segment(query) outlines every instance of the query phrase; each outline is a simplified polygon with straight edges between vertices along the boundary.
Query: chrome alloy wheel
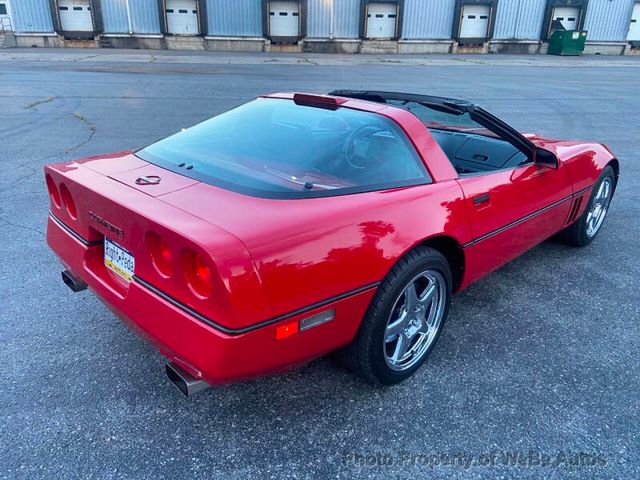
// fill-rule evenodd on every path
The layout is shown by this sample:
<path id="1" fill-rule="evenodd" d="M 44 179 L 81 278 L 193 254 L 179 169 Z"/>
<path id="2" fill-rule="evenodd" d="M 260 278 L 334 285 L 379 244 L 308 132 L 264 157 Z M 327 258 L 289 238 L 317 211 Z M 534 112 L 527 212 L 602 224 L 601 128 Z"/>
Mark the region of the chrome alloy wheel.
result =
<path id="1" fill-rule="evenodd" d="M 604 220 L 611 200 L 611 195 L 613 188 L 613 182 L 610 177 L 606 177 L 600 185 L 596 195 L 593 199 L 591 207 L 587 215 L 586 226 L 586 235 L 589 237 L 593 237 L 599 230 Z"/>
<path id="2" fill-rule="evenodd" d="M 384 338 L 384 355 L 386 363 L 392 370 L 401 371 L 408 369 L 420 361 L 435 340 L 443 318 L 446 302 L 446 284 L 444 278 L 439 272 L 432 270 L 426 270 L 413 278 L 405 287 L 395 301 L 385 329 Z"/>

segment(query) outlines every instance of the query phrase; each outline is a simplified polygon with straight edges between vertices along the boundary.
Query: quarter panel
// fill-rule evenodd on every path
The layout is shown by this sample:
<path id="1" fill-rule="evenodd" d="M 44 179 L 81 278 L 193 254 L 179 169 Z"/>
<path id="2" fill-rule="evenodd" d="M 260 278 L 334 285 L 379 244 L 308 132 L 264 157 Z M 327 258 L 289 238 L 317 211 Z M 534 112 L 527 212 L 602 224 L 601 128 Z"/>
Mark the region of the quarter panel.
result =
<path id="1" fill-rule="evenodd" d="M 231 233 L 244 243 L 256 264 L 264 287 L 275 315 L 279 315 L 382 280 L 398 258 L 422 240 L 435 235 L 446 234 L 463 244 L 471 238 L 461 189 L 455 180 L 433 184 L 385 191 L 321 198 L 289 200 L 259 199 L 201 184 L 160 197 L 164 201 L 191 212 Z"/>

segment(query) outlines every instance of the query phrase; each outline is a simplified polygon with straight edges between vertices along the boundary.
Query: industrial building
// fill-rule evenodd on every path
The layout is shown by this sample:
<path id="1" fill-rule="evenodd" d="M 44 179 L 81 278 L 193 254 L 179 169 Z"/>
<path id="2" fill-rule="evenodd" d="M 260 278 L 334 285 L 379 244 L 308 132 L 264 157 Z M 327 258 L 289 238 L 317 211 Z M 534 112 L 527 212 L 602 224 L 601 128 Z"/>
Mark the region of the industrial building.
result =
<path id="1" fill-rule="evenodd" d="M 588 31 L 585 53 L 618 54 L 640 54 L 640 1 L 636 0 L 0 0 L 0 31 L 9 32 L 18 46 L 87 46 L 121 48 L 156 48 L 213 50 L 365 53 L 449 53 L 474 52 L 545 53 L 555 19 L 568 29 Z"/>

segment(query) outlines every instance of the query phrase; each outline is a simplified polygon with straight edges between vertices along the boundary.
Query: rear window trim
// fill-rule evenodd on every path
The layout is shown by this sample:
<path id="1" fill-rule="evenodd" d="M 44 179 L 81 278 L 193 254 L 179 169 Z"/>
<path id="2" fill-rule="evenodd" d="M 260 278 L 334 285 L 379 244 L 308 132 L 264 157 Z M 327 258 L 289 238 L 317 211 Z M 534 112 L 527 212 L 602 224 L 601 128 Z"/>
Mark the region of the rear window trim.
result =
<path id="1" fill-rule="evenodd" d="M 369 113 L 375 115 L 379 115 L 394 123 L 407 141 L 407 148 L 411 148 L 415 155 L 422 174 L 422 178 L 337 189 L 277 192 L 252 188 L 225 181 L 213 176 L 191 169 L 187 171 L 185 167 L 181 167 L 148 152 L 141 153 L 148 147 L 141 148 L 133 153 L 139 158 L 150 163 L 170 171 L 215 187 L 252 197 L 258 198 L 282 200 L 298 200 L 333 197 L 408 188 L 432 184 L 433 179 L 420 150 L 416 146 L 414 141 L 401 124 L 391 117 L 378 112 L 363 110 L 344 105 L 337 107 Z M 259 97 L 293 102 L 294 99 L 272 96 Z"/>
<path id="2" fill-rule="evenodd" d="M 192 169 L 187 172 L 185 168 L 177 166 L 150 153 L 146 152 L 144 156 L 140 155 L 141 149 L 133 153 L 139 158 L 164 169 L 218 188 L 257 198 L 284 200 L 298 200 L 333 197 L 391 190 L 433 184 L 432 179 L 425 169 L 423 179 L 392 182 L 363 186 L 311 191 L 297 191 L 275 192 L 252 188 L 225 181 Z"/>

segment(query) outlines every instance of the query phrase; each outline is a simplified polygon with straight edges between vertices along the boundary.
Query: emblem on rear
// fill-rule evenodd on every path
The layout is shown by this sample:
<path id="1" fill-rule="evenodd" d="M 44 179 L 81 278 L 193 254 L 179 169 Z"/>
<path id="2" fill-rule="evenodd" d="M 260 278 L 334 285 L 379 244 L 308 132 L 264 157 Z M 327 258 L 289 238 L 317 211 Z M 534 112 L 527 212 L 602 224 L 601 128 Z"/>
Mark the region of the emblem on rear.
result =
<path id="1" fill-rule="evenodd" d="M 138 185 L 155 185 L 160 183 L 161 179 L 159 176 L 151 175 L 149 176 L 143 176 L 139 177 L 134 181 Z"/>
<path id="2" fill-rule="evenodd" d="M 97 223 L 105 228 L 110 232 L 124 239 L 124 231 L 120 228 L 119 228 L 105 220 L 90 210 L 88 214 L 89 219 Z"/>

